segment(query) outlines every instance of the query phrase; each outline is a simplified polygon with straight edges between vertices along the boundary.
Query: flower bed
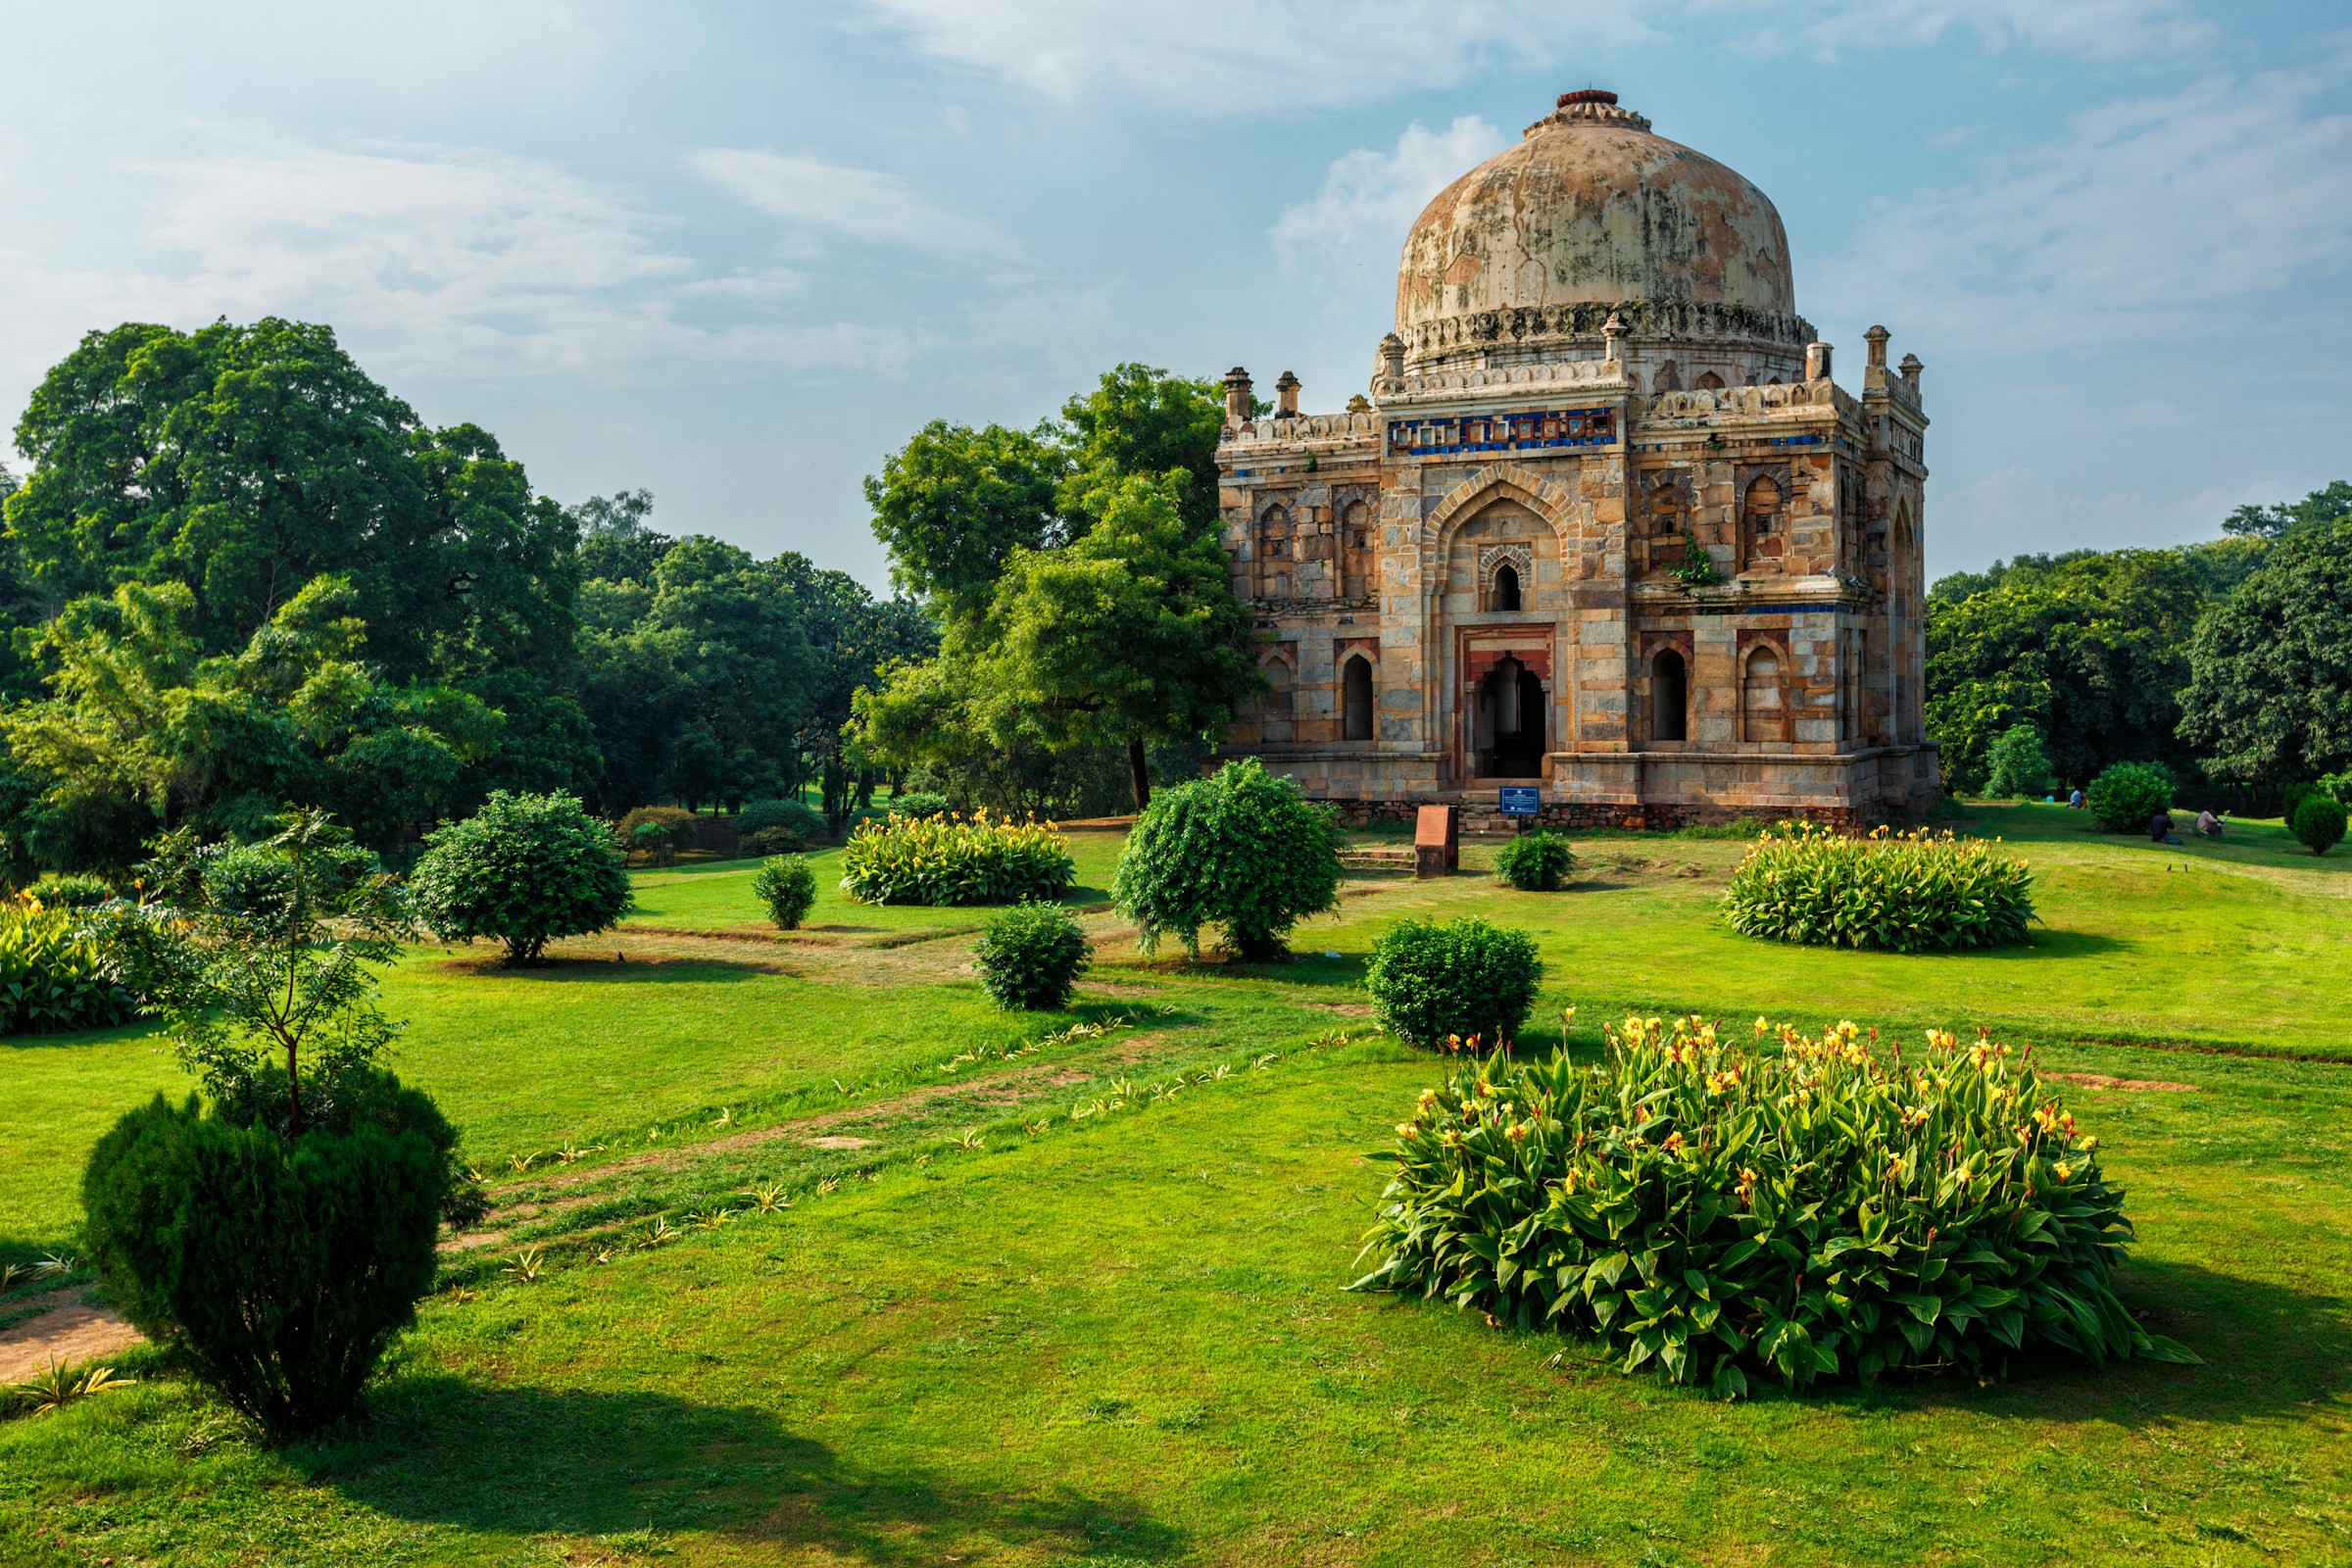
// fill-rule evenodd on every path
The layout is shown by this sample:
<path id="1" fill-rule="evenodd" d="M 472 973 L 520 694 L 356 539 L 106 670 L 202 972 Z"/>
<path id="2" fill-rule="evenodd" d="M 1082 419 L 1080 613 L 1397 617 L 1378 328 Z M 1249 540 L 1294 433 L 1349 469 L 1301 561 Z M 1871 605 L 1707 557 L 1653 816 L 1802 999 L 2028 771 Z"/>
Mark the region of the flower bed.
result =
<path id="1" fill-rule="evenodd" d="M 1925 1053 L 1884 1054 L 1849 1023 L 1811 1039 L 1758 1022 L 1755 1043 L 1727 1043 L 1699 1020 L 1631 1020 L 1609 1034 L 1606 1065 L 1492 1060 L 1425 1093 L 1397 1133 L 1396 1168 L 1365 1249 L 1381 1260 L 1354 1288 L 1399 1291 L 1484 1310 L 1523 1328 L 1554 1326 L 1599 1337 L 1628 1372 L 1646 1366 L 1728 1396 L 1746 1392 L 1751 1372 L 1800 1388 L 1817 1378 L 1956 1368 L 1996 1373 L 2018 1352 L 2048 1349 L 2096 1365 L 2129 1358 L 2194 1359 L 2145 1331 L 2115 1297 L 2109 1278 L 2132 1233 L 2120 1190 L 2106 1184 L 2096 1148 L 2026 1060 L 2002 1045 L 1932 1033 Z"/>
<path id="2" fill-rule="evenodd" d="M 1723 903 L 1725 920 L 1742 934 L 1799 944 L 1908 953 L 1957 950 L 2023 942 L 2033 916 L 2032 874 L 2025 862 L 1985 841 L 1922 830 L 1896 835 L 1882 827 L 1866 839 L 1847 838 L 1816 824 L 1783 822 L 1761 837 L 1736 869 Z"/>
<path id="3" fill-rule="evenodd" d="M 1012 821 L 979 812 L 970 817 L 890 817 L 860 825 L 844 850 L 841 888 L 853 898 L 864 903 L 890 905 L 962 906 L 1058 899 L 1075 881 L 1074 860 L 1051 824 Z"/>

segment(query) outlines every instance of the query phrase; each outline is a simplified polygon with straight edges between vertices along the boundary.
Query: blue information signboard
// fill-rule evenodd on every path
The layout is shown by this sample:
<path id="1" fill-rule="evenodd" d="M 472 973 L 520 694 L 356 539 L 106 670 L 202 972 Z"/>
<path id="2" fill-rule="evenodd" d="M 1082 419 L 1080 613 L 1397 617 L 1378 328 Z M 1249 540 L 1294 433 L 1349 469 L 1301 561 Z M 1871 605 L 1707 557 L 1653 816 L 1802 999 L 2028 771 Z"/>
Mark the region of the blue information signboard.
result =
<path id="1" fill-rule="evenodd" d="M 1533 786 L 1504 786 L 1499 788 L 1499 808 L 1502 814 L 1532 816 L 1540 814 L 1541 805 L 1541 788 Z"/>

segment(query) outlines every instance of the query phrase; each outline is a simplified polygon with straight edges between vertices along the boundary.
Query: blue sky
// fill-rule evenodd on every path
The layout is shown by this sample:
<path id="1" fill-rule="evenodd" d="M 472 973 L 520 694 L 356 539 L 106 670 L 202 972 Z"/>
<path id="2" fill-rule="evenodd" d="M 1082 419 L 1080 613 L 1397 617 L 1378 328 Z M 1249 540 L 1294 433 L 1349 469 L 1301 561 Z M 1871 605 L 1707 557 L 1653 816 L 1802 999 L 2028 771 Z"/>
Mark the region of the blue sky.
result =
<path id="1" fill-rule="evenodd" d="M 2352 476 L 2352 7 L 2250 0 L 1755 0 L 1121 4 L 1056 0 L 851 0 L 835 6 L 520 4 L 61 6 L 0 5 L 0 408 L 12 421 L 40 373 L 87 329 L 138 318 L 188 326 L 271 313 L 332 322 L 360 361 L 433 422 L 480 421 L 558 498 L 650 487 L 660 526 L 806 554 L 882 584 L 858 480 L 928 417 L 1030 423 L 1116 361 L 1302 376 L 1306 408 L 1336 409 L 1368 378 L 1405 224 L 1437 187 L 1512 139 L 1566 87 L 1607 85 L 1667 134 L 1736 167 L 1775 199 L 1792 238 L 1800 308 L 1854 365 L 1874 319 L 1928 365 L 1931 570 L 1938 573 L 2023 551 L 2210 537 L 2229 510 Z"/>

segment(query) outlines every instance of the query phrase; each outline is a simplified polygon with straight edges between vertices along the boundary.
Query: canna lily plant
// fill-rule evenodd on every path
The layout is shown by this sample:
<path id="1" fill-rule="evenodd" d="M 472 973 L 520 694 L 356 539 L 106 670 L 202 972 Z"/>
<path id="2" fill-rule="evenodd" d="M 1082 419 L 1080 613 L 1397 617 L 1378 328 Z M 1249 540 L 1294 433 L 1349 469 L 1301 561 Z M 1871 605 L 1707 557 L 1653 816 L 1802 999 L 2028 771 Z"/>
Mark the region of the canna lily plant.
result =
<path id="1" fill-rule="evenodd" d="M 1883 826 L 1859 840 L 1810 822 L 1783 822 L 1764 832 L 1736 869 L 1722 904 L 1725 921 L 1741 934 L 1798 944 L 1908 953 L 1950 951 L 2024 942 L 2033 915 L 2031 871 L 2024 861 L 1982 840 L 1921 830 L 1897 834 Z"/>
<path id="2" fill-rule="evenodd" d="M 962 906 L 1056 900 L 1076 882 L 1074 860 L 1052 823 L 1017 821 L 981 810 L 972 814 L 917 817 L 895 815 L 859 826 L 844 849 L 842 890 L 860 903 L 882 905 Z"/>
<path id="3" fill-rule="evenodd" d="M 1907 1057 L 1845 1022 L 1813 1038 L 1758 1019 L 1754 1041 L 1727 1041 L 1700 1019 L 1631 1019 L 1609 1030 L 1603 1065 L 1490 1058 L 1426 1091 L 1396 1132 L 1393 1175 L 1363 1251 L 1379 1260 L 1351 1289 L 1407 1292 L 1526 1327 L 1550 1326 L 1598 1337 L 1628 1372 L 1646 1367 L 1732 1398 L 1747 1392 L 1751 1375 L 1801 1388 L 1820 1378 L 1960 1370 L 1995 1374 L 2022 1352 L 2046 1350 L 2098 1365 L 2134 1358 L 2193 1362 L 2184 1348 L 2147 1332 L 2117 1299 L 2110 1279 L 2132 1233 L 2096 1148 L 2022 1055 L 1986 1039 L 1965 1046 L 1940 1030 Z"/>

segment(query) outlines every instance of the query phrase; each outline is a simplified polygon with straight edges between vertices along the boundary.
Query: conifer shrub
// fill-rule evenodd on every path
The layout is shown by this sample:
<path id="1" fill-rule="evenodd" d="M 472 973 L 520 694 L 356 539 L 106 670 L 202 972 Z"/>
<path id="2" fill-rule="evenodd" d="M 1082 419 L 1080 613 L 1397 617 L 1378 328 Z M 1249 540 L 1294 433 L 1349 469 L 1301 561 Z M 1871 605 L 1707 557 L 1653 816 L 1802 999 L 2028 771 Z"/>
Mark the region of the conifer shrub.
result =
<path id="1" fill-rule="evenodd" d="M 2033 917 L 2031 870 L 2024 861 L 1997 849 L 1997 843 L 1922 830 L 1896 834 L 1882 826 L 1866 839 L 1849 838 L 1810 822 L 1783 822 L 1759 839 L 1735 871 L 1721 906 L 1726 923 L 1745 935 L 1789 943 L 1911 954 L 1968 949 L 2022 942 Z"/>
<path id="2" fill-rule="evenodd" d="M 1067 1005 L 1076 981 L 1089 965 L 1093 947 L 1075 918 L 1058 905 L 1025 901 L 992 916 L 974 951 L 982 986 L 1003 1010 L 1055 1010 Z"/>
<path id="3" fill-rule="evenodd" d="M 800 856 L 776 856 L 764 859 L 753 877 L 753 890 L 766 907 L 772 922 L 781 930 L 797 929 L 814 903 L 816 888 L 814 872 L 808 861 Z"/>
<path id="4" fill-rule="evenodd" d="M 490 937 L 505 945 L 509 963 L 534 962 L 549 941 L 607 930 L 633 906 L 633 891 L 611 831 L 568 794 L 514 795 L 499 790 L 469 819 L 441 825 L 424 837 L 425 848 L 411 875 L 408 890 L 419 917 L 445 941 Z"/>
<path id="5" fill-rule="evenodd" d="M 2085 790 L 2085 803 L 2104 831 L 2122 833 L 2144 833 L 2156 813 L 2171 808 L 2175 787 L 2171 774 L 2159 764 L 2140 762 L 2117 762 L 2104 769 Z"/>
<path id="6" fill-rule="evenodd" d="M 1496 877 L 1522 892 L 1549 892 L 1561 890 L 1576 861 L 1569 842 L 1564 836 L 1542 830 L 1513 838 L 1498 850 L 1495 858 Z"/>
<path id="7" fill-rule="evenodd" d="M 1287 952 L 1287 936 L 1298 920 L 1329 909 L 1337 903 L 1344 838 L 1329 808 L 1303 798 L 1294 780 L 1270 775 L 1254 758 L 1227 763 L 1215 775 L 1154 792 L 1127 840 L 1111 887 L 1114 904 L 1135 923 L 1147 954 L 1170 934 L 1197 957 L 1201 928 L 1220 925 L 1230 954 L 1250 962 L 1278 959 Z"/>
<path id="8" fill-rule="evenodd" d="M 1374 943 L 1365 982 L 1381 1022 L 1390 1032 L 1417 1046 L 1454 1051 L 1508 1047 L 1532 1009 L 1544 972 L 1534 939 L 1525 933 L 1496 927 L 1478 917 L 1466 916 L 1447 922 L 1416 918 L 1401 919 Z"/>
<path id="9" fill-rule="evenodd" d="M 980 811 L 968 816 L 925 817 L 887 816 L 858 825 L 843 852 L 842 890 L 859 902 L 880 905 L 965 906 L 1057 899 L 1075 883 L 1075 862 L 1052 824 L 1013 820 Z"/>
<path id="10" fill-rule="evenodd" d="M 1955 1369 L 1994 1375 L 2023 1352 L 2050 1351 L 2096 1366 L 2129 1359 L 2195 1360 L 2183 1348 L 2144 1331 L 2114 1294 L 2110 1277 L 2132 1234 L 2120 1191 L 2105 1180 L 2096 1147 L 2026 1059 L 1987 1040 L 1963 1048 L 1949 1033 L 1931 1033 L 1926 1052 L 1892 1058 L 1848 1023 L 1809 1040 L 1790 1028 L 1732 1043 L 1695 1018 L 1607 1029 L 1604 1062 L 1491 1060 L 1426 1092 L 1396 1131 L 1396 1167 L 1364 1250 L 1378 1264 L 1353 1286 L 1449 1301 L 1525 1328 L 1549 1327 L 1598 1338 L 1627 1373 L 1651 1366 L 1673 1381 L 1738 1396 L 1756 1375 L 1799 1389 L 1819 1379 Z"/>
<path id="11" fill-rule="evenodd" d="M 2323 856 L 2345 837 L 2347 821 L 2346 808 L 2331 796 L 2314 789 L 2298 803 L 2289 821 L 2289 828 L 2294 837 L 2318 856 Z"/>
<path id="12" fill-rule="evenodd" d="M 438 1228 L 453 1192 L 455 1134 L 427 1097 L 378 1070 L 346 1072 L 298 1137 L 273 1110 L 285 1102 L 282 1076 L 252 1079 L 253 1090 L 201 1110 L 196 1097 L 175 1107 L 161 1097 L 122 1117 L 92 1151 L 83 1180 L 85 1252 L 123 1315 L 152 1340 L 179 1348 L 221 1397 L 280 1441 L 318 1431 L 357 1410 L 364 1386 L 395 1336 L 415 1321 L 415 1303 L 433 1288 Z"/>
<path id="13" fill-rule="evenodd" d="M 72 907 L 43 906 L 34 898 L 0 905 L 0 1035 L 100 1028 L 136 1017 L 141 1007 L 101 933 Z"/>

